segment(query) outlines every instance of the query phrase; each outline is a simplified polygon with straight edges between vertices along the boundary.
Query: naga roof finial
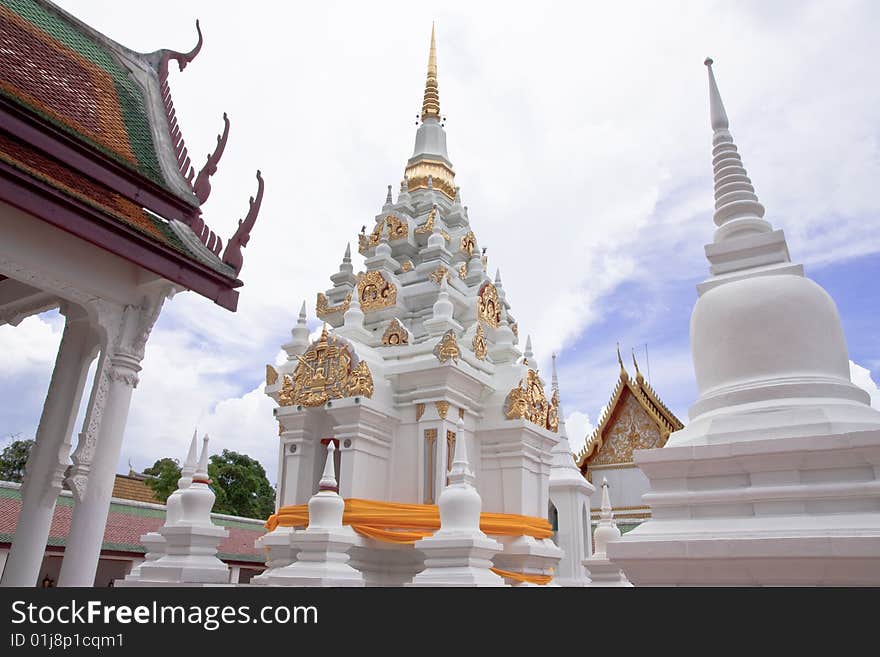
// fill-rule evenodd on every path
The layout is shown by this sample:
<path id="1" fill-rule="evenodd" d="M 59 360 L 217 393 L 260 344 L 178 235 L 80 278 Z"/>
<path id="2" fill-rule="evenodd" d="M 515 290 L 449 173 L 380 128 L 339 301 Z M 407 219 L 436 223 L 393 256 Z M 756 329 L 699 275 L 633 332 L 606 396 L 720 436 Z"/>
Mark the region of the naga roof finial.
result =
<path id="1" fill-rule="evenodd" d="M 245 218 L 239 221 L 238 227 L 229 241 L 223 254 L 222 261 L 234 269 L 237 276 L 240 272 L 243 264 L 242 248 L 247 246 L 251 232 L 258 216 L 264 192 L 264 183 L 261 173 L 258 169 L 256 175 L 258 185 L 257 198 L 251 197 L 249 203 L 249 210 Z"/>
<path id="2" fill-rule="evenodd" d="M 224 125 L 224 129 L 222 135 L 218 135 L 217 140 L 217 145 L 213 153 L 208 155 L 206 163 L 199 173 L 195 180 L 193 187 L 194 192 L 201 203 L 205 203 L 211 191 L 210 177 L 216 173 L 218 165 L 224 151 L 227 142 L 230 126 L 230 122 L 225 111 L 223 115 Z"/>

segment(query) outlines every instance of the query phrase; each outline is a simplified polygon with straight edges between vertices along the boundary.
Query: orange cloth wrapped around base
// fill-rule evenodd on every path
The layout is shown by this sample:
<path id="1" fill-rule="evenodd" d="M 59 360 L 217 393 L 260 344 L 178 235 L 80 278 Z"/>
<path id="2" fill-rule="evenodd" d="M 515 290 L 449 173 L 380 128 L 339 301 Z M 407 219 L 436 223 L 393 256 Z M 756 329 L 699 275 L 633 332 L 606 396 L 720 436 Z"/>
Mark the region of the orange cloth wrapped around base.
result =
<path id="1" fill-rule="evenodd" d="M 343 524 L 349 525 L 361 535 L 386 543 L 411 544 L 432 534 L 440 528 L 439 506 L 435 505 L 409 504 L 348 498 L 344 500 Z M 550 538 L 553 532 L 549 522 L 543 518 L 513 514 L 480 513 L 480 529 L 486 534 L 510 536 L 526 535 L 539 539 Z M 307 527 L 309 518 L 307 505 L 283 506 L 266 521 L 265 526 L 270 532 L 277 527 Z M 496 574 L 519 581 L 541 584 L 546 584 L 553 578 L 548 575 L 529 575 L 493 569 Z"/>

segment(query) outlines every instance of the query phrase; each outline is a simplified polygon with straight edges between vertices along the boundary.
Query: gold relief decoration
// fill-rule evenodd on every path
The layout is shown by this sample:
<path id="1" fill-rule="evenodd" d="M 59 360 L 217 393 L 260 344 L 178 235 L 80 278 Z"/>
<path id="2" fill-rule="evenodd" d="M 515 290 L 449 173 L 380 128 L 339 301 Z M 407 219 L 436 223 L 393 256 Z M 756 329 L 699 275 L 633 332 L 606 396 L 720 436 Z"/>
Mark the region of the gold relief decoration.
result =
<path id="1" fill-rule="evenodd" d="M 268 364 L 266 366 L 266 385 L 276 385 L 278 378 L 278 372 L 272 365 Z"/>
<path id="2" fill-rule="evenodd" d="M 310 345 L 303 355 L 297 357 L 299 363 L 292 377 L 284 376 L 279 404 L 283 406 L 298 404 L 309 407 L 321 406 L 329 400 L 358 395 L 371 397 L 373 393 L 373 380 L 369 367 L 365 361 L 359 361 L 347 342 L 335 336 L 328 336 L 326 324 L 319 339 Z"/>
<path id="3" fill-rule="evenodd" d="M 492 283 L 486 282 L 479 291 L 478 298 L 478 320 L 482 320 L 494 328 L 498 328 L 501 320 L 501 306 L 496 288 Z"/>
<path id="4" fill-rule="evenodd" d="M 425 409 L 425 404 L 423 403 L 417 403 L 416 406 L 416 421 L 420 421 L 422 416 L 423 416 Z"/>
<path id="5" fill-rule="evenodd" d="M 416 234 L 429 234 L 433 232 L 434 225 L 437 212 L 437 207 L 433 206 L 427 218 L 426 223 L 421 226 L 416 228 L 415 231 Z"/>
<path id="6" fill-rule="evenodd" d="M 285 374 L 282 378 L 282 384 L 278 402 L 280 406 L 288 406 L 293 404 L 292 393 L 293 395 L 293 386 L 291 377 Z"/>
<path id="7" fill-rule="evenodd" d="M 441 419 L 446 419 L 450 403 L 447 401 L 435 401 L 435 407 Z"/>
<path id="8" fill-rule="evenodd" d="M 464 419 L 465 413 L 465 409 L 463 408 L 459 408 L 459 417 L 460 419 Z"/>
<path id="9" fill-rule="evenodd" d="M 510 327 L 515 336 L 518 338 L 518 323 L 514 323 L 510 325 Z"/>
<path id="10" fill-rule="evenodd" d="M 394 240 L 407 238 L 409 229 L 407 221 L 392 215 L 386 217 L 385 222 L 388 228 L 388 232 L 389 240 Z"/>
<path id="11" fill-rule="evenodd" d="M 384 227 L 386 225 L 384 221 L 378 222 L 369 236 L 362 234 L 358 234 L 359 248 L 360 251 L 364 251 L 371 247 L 377 246 L 381 238 L 381 234 Z"/>
<path id="12" fill-rule="evenodd" d="M 472 345 L 474 353 L 479 360 L 484 360 L 486 357 L 488 352 L 488 348 L 483 329 L 482 324 L 478 322 L 476 333 L 472 342 Z"/>
<path id="13" fill-rule="evenodd" d="M 440 232 L 441 234 L 447 242 L 449 242 L 451 238 L 447 231 L 441 228 Z"/>
<path id="14" fill-rule="evenodd" d="M 403 325 L 399 321 L 397 318 L 393 318 L 382 337 L 382 344 L 388 346 L 407 345 L 409 338 L 408 333 Z"/>
<path id="15" fill-rule="evenodd" d="M 458 346 L 454 329 L 449 329 L 442 337 L 435 347 L 433 352 L 440 362 L 445 362 L 451 358 L 456 364 L 460 355 L 460 350 Z"/>
<path id="16" fill-rule="evenodd" d="M 559 421 L 558 415 L 559 401 L 558 391 L 554 390 L 551 399 L 548 411 L 547 428 L 554 432 L 557 432 Z"/>
<path id="17" fill-rule="evenodd" d="M 621 463 L 629 463 L 633 461 L 633 450 L 638 449 L 648 449 L 660 446 L 662 439 L 660 429 L 644 410 L 634 396 L 630 394 L 623 402 L 614 422 L 607 432 L 605 440 L 596 454 L 591 460 L 590 465 L 607 465 Z"/>
<path id="18" fill-rule="evenodd" d="M 414 265 L 413 264 L 411 260 L 404 260 L 401 265 L 401 268 L 402 272 L 408 272 L 412 270 Z"/>
<path id="19" fill-rule="evenodd" d="M 397 293 L 397 289 L 395 285 L 384 278 L 380 271 L 368 271 L 360 278 L 357 287 L 361 309 L 364 313 L 395 305 Z"/>
<path id="20" fill-rule="evenodd" d="M 428 276 L 437 284 L 440 285 L 445 275 L 447 282 L 451 283 L 452 279 L 450 271 L 441 265 Z"/>
<path id="21" fill-rule="evenodd" d="M 520 418 L 525 419 L 539 426 L 553 430 L 548 424 L 551 406 L 546 397 L 536 370 L 528 369 L 525 384 L 521 378 L 519 385 L 509 392 L 505 401 L 505 416 L 509 419 L 515 419 Z"/>
<path id="22" fill-rule="evenodd" d="M 322 293 L 318 293 L 316 307 L 316 315 L 322 319 L 331 314 L 347 311 L 351 301 L 351 293 L 348 294 L 343 302 L 336 306 L 330 306 L 326 295 Z"/>
<path id="23" fill-rule="evenodd" d="M 463 280 L 466 279 L 467 273 L 467 264 L 468 263 L 464 262 L 459 265 L 458 270 L 459 277 Z"/>
<path id="24" fill-rule="evenodd" d="M 460 251 L 467 253 L 468 257 L 472 255 L 474 250 L 476 247 L 476 241 L 474 233 L 472 231 L 468 231 L 465 235 L 461 237 L 460 242 Z"/>

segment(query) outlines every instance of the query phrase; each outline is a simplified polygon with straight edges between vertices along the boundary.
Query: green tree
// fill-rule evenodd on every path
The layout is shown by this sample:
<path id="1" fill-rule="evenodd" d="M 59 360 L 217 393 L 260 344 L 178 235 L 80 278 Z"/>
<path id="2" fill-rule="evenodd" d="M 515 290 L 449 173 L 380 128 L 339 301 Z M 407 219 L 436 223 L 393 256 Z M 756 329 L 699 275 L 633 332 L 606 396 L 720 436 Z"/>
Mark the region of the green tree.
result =
<path id="1" fill-rule="evenodd" d="M 177 487 L 177 482 L 181 475 L 181 467 L 177 460 L 165 457 L 156 461 L 153 466 L 149 467 L 144 470 L 144 474 L 153 476 L 145 481 L 149 487 L 153 490 L 157 497 L 164 503 Z"/>
<path id="2" fill-rule="evenodd" d="M 264 468 L 259 462 L 246 455 L 224 449 L 221 454 L 211 456 L 208 471 L 216 498 L 213 512 L 252 518 L 265 519 L 274 512 L 275 490 L 268 481 Z"/>
<path id="3" fill-rule="evenodd" d="M 24 440 L 15 440 L 0 452 L 0 480 L 7 481 L 18 482 L 22 482 L 25 472 L 25 467 L 31 450 L 34 444 L 34 440 L 28 439 Z"/>

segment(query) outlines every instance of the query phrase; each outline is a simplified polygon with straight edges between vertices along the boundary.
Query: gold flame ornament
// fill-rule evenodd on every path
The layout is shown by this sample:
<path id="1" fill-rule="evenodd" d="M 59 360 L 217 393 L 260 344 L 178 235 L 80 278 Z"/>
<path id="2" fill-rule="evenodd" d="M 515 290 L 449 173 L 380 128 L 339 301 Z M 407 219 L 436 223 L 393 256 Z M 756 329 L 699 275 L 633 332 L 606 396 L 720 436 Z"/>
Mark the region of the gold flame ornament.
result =
<path id="1" fill-rule="evenodd" d="M 501 306 L 496 287 L 491 283 L 488 282 L 483 285 L 478 294 L 478 319 L 484 321 L 494 328 L 498 328 L 501 320 Z"/>
<path id="2" fill-rule="evenodd" d="M 505 415 L 507 419 L 525 419 L 537 425 L 555 432 L 558 427 L 558 398 L 554 395 L 553 402 L 548 402 L 536 370 L 529 369 L 526 376 L 525 385 L 521 379 L 519 385 L 511 390 L 508 394 L 505 401 Z M 551 419 L 551 407 L 554 411 Z"/>
<path id="3" fill-rule="evenodd" d="M 442 337 L 435 347 L 433 352 L 440 362 L 445 362 L 451 359 L 456 363 L 461 354 L 457 341 L 454 329 L 449 329 Z"/>
<path id="4" fill-rule="evenodd" d="M 488 348 L 483 329 L 481 324 L 478 321 L 477 326 L 477 330 L 472 342 L 472 346 L 475 356 L 480 360 L 485 360 L 488 352 Z"/>
<path id="5" fill-rule="evenodd" d="M 397 318 L 393 318 L 382 337 L 382 344 L 388 346 L 394 346 L 407 345 L 409 342 L 409 336 L 407 331 Z"/>
<path id="6" fill-rule="evenodd" d="M 330 306 L 328 299 L 325 294 L 318 292 L 316 306 L 316 315 L 322 319 L 332 314 L 340 312 L 344 312 L 348 310 L 351 300 L 351 293 L 348 294 L 342 303 L 336 306 Z"/>
<path id="7" fill-rule="evenodd" d="M 358 296 L 362 312 L 365 313 L 396 305 L 397 289 L 395 285 L 385 279 L 380 271 L 370 271 L 363 274 L 357 286 Z"/>

